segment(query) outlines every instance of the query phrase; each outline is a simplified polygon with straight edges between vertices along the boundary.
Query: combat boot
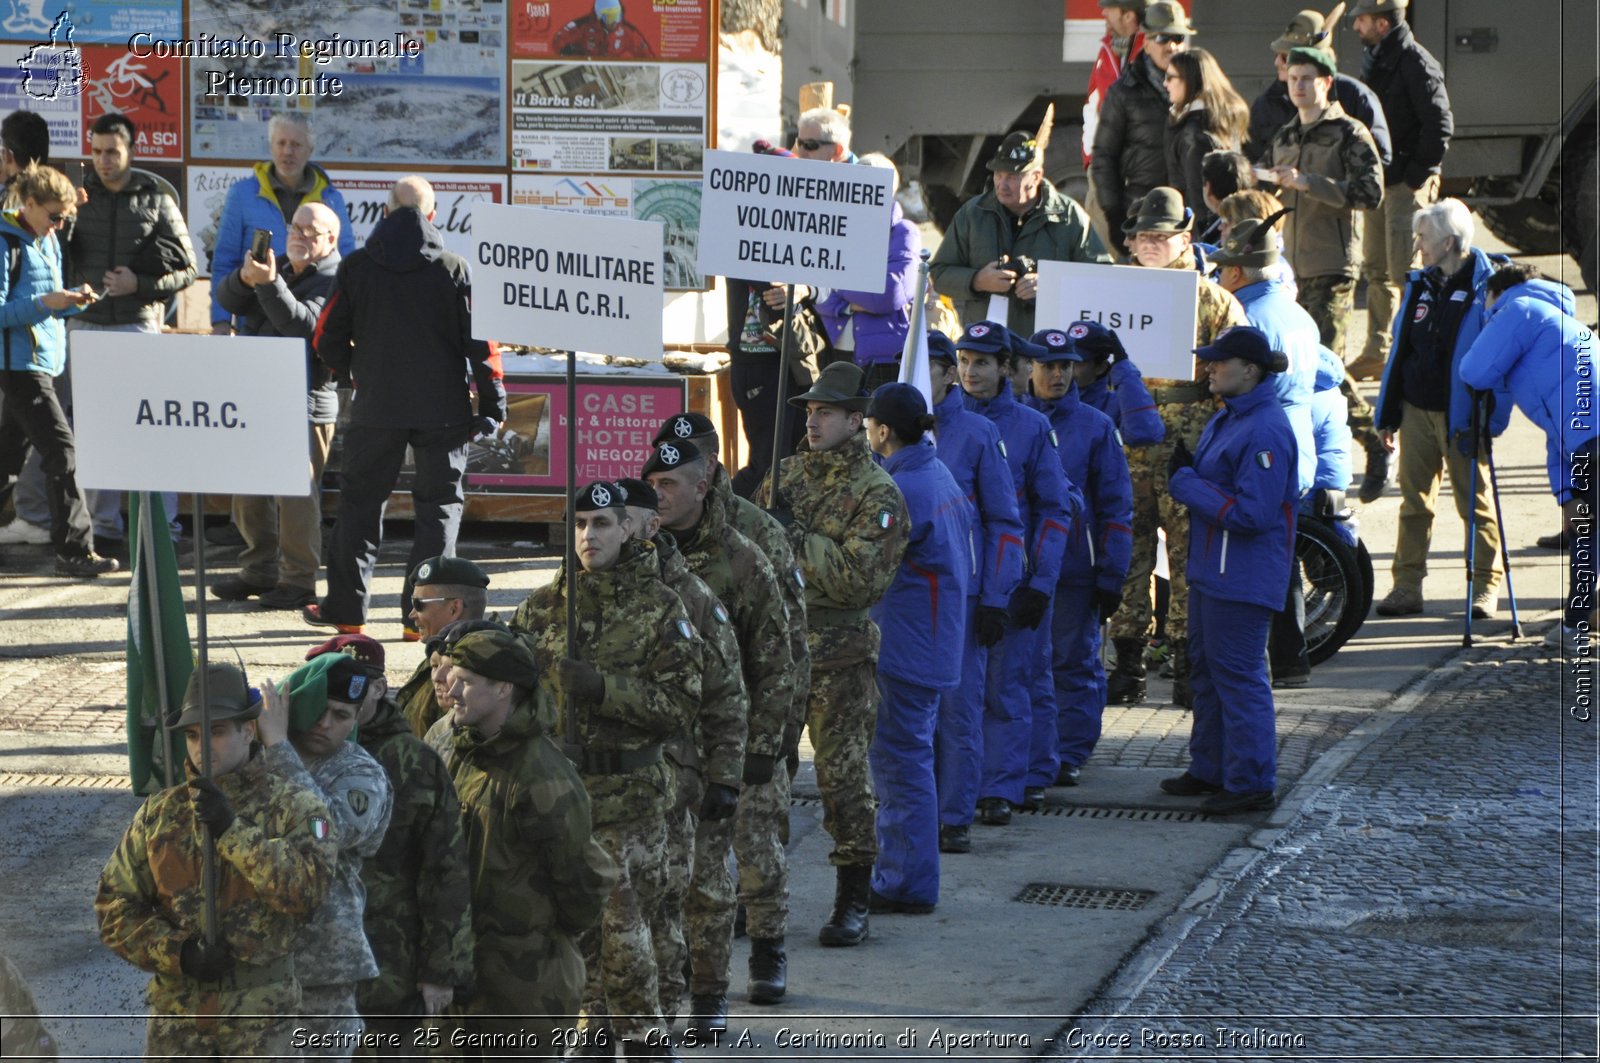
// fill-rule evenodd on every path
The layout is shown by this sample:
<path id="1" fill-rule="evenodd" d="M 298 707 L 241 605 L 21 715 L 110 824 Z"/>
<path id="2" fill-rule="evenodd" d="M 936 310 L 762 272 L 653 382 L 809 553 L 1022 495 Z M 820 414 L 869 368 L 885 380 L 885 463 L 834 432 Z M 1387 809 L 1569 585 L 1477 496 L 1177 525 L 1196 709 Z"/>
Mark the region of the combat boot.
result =
<path id="1" fill-rule="evenodd" d="M 1143 660 L 1144 640 L 1139 638 L 1117 638 L 1113 640 L 1116 653 L 1116 666 L 1107 683 L 1107 699 L 1109 704 L 1136 704 L 1142 702 L 1146 696 L 1145 668 Z"/>
<path id="2" fill-rule="evenodd" d="M 857 946 L 868 937 L 869 929 L 868 925 L 872 869 L 870 865 L 852 865 L 837 867 L 836 897 L 830 921 L 820 931 L 819 938 L 821 945 L 831 947 Z"/>
<path id="3" fill-rule="evenodd" d="M 625 1039 L 620 1042 L 623 1050 L 621 1058 L 654 1061 L 658 1063 L 679 1063 L 680 1058 L 672 1045 L 670 1035 L 663 1031 L 653 1032 L 650 1039 L 646 1040 Z"/>
<path id="4" fill-rule="evenodd" d="M 1174 638 L 1169 640 L 1171 647 L 1171 659 L 1173 670 L 1172 704 L 1187 709 L 1193 709 L 1193 696 L 1189 680 L 1190 672 L 1186 638 Z"/>
<path id="5" fill-rule="evenodd" d="M 695 993 L 691 997 L 691 1017 L 685 1030 L 694 1036 L 696 1044 L 715 1045 L 717 1034 L 726 1030 L 728 1005 L 726 993 L 706 994 Z"/>
<path id="6" fill-rule="evenodd" d="M 786 995 L 786 954 L 783 937 L 768 938 L 752 937 L 749 964 L 749 980 L 747 991 L 751 1004 L 767 1005 L 779 1003 Z"/>
<path id="7" fill-rule="evenodd" d="M 567 1052 L 569 1058 L 589 1058 L 612 1059 L 616 1057 L 617 1040 L 609 1025 L 588 1026 L 579 1042 Z"/>

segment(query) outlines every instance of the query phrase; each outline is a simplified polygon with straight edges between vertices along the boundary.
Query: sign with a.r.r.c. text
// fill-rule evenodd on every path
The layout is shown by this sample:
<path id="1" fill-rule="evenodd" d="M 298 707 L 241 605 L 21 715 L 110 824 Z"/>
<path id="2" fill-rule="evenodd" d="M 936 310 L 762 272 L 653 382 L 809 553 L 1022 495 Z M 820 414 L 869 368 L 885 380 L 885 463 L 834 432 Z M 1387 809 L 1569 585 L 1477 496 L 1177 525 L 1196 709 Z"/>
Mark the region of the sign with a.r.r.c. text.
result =
<path id="1" fill-rule="evenodd" d="M 1194 269 L 1161 269 L 1041 260 L 1038 264 L 1036 327 L 1068 330 L 1075 322 L 1094 321 L 1116 332 L 1130 357 L 1146 377 L 1193 380 L 1199 276 Z"/>
<path id="2" fill-rule="evenodd" d="M 699 261 L 701 274 L 880 293 L 885 290 L 893 195 L 893 175 L 888 169 L 773 156 L 714 151 L 706 153 L 700 218 Z"/>
<path id="3" fill-rule="evenodd" d="M 75 412 L 78 483 L 85 488 L 302 497 L 310 494 L 306 345 L 302 339 L 110 333 L 84 330 L 72 335 L 71 367 Z"/>

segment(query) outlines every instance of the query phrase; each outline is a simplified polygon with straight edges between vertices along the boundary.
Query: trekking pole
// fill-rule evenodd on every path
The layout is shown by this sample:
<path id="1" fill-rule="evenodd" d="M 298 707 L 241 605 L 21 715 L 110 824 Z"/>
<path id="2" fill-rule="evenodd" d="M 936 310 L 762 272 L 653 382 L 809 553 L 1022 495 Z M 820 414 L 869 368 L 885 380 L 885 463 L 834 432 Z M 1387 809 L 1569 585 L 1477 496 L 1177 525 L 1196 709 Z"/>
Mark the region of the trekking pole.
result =
<path id="1" fill-rule="evenodd" d="M 1493 455 L 1492 439 L 1485 437 L 1484 444 L 1488 467 L 1489 480 L 1495 509 L 1495 515 L 1500 541 L 1500 549 L 1512 622 L 1512 631 L 1509 641 L 1516 641 L 1523 633 L 1517 608 L 1506 536 L 1506 530 L 1502 514 L 1500 495 Z"/>
<path id="2" fill-rule="evenodd" d="M 1467 647 L 1473 646 L 1472 629 L 1472 607 L 1476 528 L 1476 507 L 1473 503 L 1469 508 L 1465 554 L 1466 598 L 1463 639 L 1462 646 Z M 1474 395 L 1470 419 L 1470 459 L 1471 469 L 1469 498 L 1475 499 L 1478 485 L 1478 455 L 1481 409 L 1481 404 Z"/>

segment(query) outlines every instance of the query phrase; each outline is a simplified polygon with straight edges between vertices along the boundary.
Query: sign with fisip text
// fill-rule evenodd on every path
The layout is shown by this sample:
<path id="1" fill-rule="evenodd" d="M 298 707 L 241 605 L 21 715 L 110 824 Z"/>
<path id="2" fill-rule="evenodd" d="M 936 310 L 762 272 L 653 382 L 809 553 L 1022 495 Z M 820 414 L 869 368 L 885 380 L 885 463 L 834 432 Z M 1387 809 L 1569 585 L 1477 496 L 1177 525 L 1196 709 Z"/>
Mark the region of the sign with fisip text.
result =
<path id="1" fill-rule="evenodd" d="M 1053 261 L 1039 261 L 1036 327 L 1068 329 L 1076 321 L 1094 321 L 1115 332 L 1143 376 L 1188 381 L 1194 379 L 1194 353 L 1198 307 L 1198 273 L 1192 269 L 1162 269 Z"/>
<path id="2" fill-rule="evenodd" d="M 664 296 L 663 227 L 659 222 L 590 216 L 487 203 L 475 208 L 470 262 L 473 272 L 473 336 L 480 339 L 659 360 L 662 353 L 662 313 Z"/>
<path id="3" fill-rule="evenodd" d="M 699 255 L 700 273 L 780 283 L 798 283 L 879 293 L 885 289 L 893 197 L 893 174 L 888 169 L 754 154 L 714 151 L 706 153 L 700 219 Z"/>
<path id="4" fill-rule="evenodd" d="M 304 497 L 311 491 L 307 414 L 307 357 L 304 339 L 108 333 L 84 330 L 73 334 L 71 358 L 78 482 L 84 488 Z"/>

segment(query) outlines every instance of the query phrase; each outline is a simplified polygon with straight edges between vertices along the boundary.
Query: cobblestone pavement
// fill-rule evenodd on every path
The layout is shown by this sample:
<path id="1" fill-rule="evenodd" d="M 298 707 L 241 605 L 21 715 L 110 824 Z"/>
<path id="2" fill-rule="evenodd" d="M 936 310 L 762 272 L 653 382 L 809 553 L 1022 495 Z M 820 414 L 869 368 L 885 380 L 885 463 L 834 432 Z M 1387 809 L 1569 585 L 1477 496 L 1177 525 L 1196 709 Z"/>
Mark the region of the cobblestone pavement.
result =
<path id="1" fill-rule="evenodd" d="M 1058 1035 L 1059 1058 L 1215 1058 L 1276 1055 L 1280 1058 L 1541 1059 L 1596 1053 L 1596 723 L 1575 718 L 1583 691 L 1535 643 L 1466 650 L 1417 695 L 1380 714 L 1364 747 L 1301 787 L 1299 809 L 1284 809 L 1204 883 Z"/>

